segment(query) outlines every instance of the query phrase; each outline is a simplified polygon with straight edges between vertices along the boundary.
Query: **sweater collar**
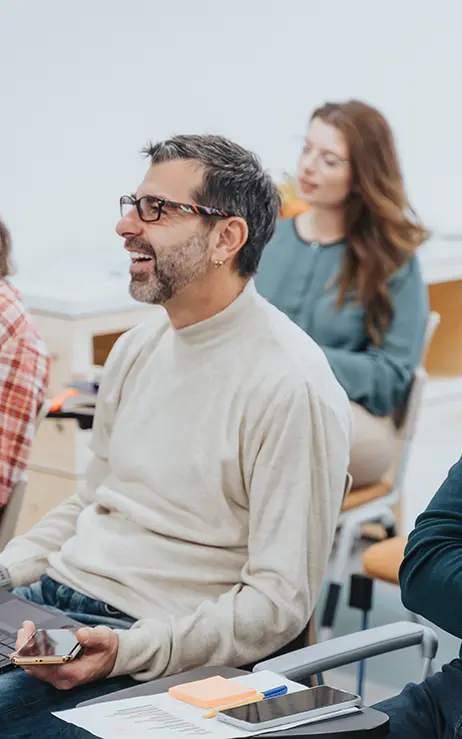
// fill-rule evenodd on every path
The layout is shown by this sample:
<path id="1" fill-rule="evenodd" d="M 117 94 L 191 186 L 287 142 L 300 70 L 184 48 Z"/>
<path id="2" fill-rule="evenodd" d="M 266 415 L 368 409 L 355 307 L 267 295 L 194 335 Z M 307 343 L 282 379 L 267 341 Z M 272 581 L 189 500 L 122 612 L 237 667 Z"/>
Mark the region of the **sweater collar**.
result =
<path id="1" fill-rule="evenodd" d="M 254 280 L 251 279 L 234 301 L 223 310 L 207 319 L 198 322 L 184 328 L 175 330 L 175 336 L 181 341 L 190 345 L 199 344 L 232 333 L 237 327 L 241 327 L 246 324 L 244 322 L 249 315 L 249 309 L 258 302 L 259 296 L 255 287 Z"/>

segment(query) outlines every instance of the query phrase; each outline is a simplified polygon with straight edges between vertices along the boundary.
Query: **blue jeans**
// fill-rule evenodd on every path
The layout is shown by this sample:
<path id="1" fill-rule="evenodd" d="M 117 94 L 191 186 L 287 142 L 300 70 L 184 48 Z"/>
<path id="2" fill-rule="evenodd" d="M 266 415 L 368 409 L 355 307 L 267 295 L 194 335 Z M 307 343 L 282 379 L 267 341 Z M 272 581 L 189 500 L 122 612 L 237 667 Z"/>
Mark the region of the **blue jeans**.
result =
<path id="1" fill-rule="evenodd" d="M 93 626 L 102 624 L 114 628 L 130 628 L 135 619 L 101 601 L 93 599 L 55 581 L 45 574 L 39 581 L 29 586 L 19 587 L 13 590 L 14 594 L 27 600 L 45 606 L 49 611 L 63 613 L 83 624 Z"/>
<path id="2" fill-rule="evenodd" d="M 11 739 L 49 739 L 57 737 L 61 739 L 88 739 L 94 735 L 51 716 L 51 712 L 75 707 L 78 703 L 134 685 L 135 681 L 128 676 L 119 678 L 102 680 L 67 691 L 59 691 L 47 683 L 40 681 L 17 668 L 0 676 L 0 737 Z M 47 576 L 43 576 L 40 581 L 29 586 L 15 589 L 14 593 L 26 599 L 44 606 L 53 611 L 63 612 L 78 621 L 91 626 L 102 624 L 115 628 L 129 628 L 134 623 L 134 619 L 100 601 L 92 599 L 56 582 Z"/>
<path id="3" fill-rule="evenodd" d="M 389 735 L 390 739 L 462 739 L 462 662 L 458 659 L 443 667 L 442 670 L 418 685 L 413 684 L 407 685 L 401 694 L 374 706 L 379 710 L 387 714 L 390 719 Z"/>

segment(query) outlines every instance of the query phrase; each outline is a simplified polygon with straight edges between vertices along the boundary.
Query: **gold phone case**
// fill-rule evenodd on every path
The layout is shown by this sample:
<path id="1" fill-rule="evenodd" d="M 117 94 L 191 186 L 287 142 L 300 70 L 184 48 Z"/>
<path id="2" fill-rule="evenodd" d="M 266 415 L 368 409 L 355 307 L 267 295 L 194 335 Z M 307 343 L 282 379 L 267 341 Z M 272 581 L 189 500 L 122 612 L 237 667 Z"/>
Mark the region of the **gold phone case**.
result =
<path id="1" fill-rule="evenodd" d="M 58 665 L 65 664 L 73 660 L 81 650 L 80 643 L 74 647 L 74 649 L 67 655 L 41 656 L 28 657 L 14 654 L 11 658 L 12 662 L 17 665 Z"/>

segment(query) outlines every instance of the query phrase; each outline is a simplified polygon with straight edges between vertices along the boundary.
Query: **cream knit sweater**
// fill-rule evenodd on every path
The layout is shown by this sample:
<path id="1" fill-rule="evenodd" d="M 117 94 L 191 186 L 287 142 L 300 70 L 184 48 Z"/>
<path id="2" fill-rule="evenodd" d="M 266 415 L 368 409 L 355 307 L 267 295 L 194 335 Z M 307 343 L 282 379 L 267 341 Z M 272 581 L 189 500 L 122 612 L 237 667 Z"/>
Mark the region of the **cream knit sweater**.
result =
<path id="1" fill-rule="evenodd" d="M 351 429 L 349 403 L 320 348 L 290 320 L 258 295 L 251 280 L 238 298 L 220 314 L 181 330 L 173 329 L 163 308 L 156 309 L 154 320 L 123 335 L 110 355 L 99 394 L 92 444 L 94 455 L 80 492 L 45 516 L 27 535 L 14 539 L 0 556 L 0 564 L 8 568 L 14 585 L 30 583 L 46 572 L 55 579 L 139 619 L 129 631 L 119 631 L 119 652 L 113 675 L 131 673 L 140 681 L 206 664 L 240 665 L 263 658 L 292 639 L 304 628 L 314 608 L 333 539 L 348 465 Z"/>

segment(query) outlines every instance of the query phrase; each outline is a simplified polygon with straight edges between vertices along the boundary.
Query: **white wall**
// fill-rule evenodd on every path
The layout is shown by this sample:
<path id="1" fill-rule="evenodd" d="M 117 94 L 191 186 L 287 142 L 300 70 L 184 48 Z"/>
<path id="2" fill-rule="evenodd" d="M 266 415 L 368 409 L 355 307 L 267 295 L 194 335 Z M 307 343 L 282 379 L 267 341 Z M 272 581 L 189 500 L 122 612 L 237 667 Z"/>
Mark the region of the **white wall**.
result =
<path id="1" fill-rule="evenodd" d="M 164 137 L 176 132 L 221 132 L 258 151 L 276 176 L 293 167 L 309 111 L 324 100 L 355 96 L 382 107 L 396 131 L 412 199 L 433 227 L 462 229 L 462 148 L 461 135 L 462 93 L 462 3 L 458 0 L 410 0 L 406 2 L 363 0 L 144 0 L 4 0 L 0 5 L 0 212 L 13 230 L 20 270 L 34 275 L 37 267 L 70 259 L 91 265 L 93 259 L 110 263 L 120 258 L 120 245 L 112 229 L 118 217 L 118 196 L 135 188 L 145 165 L 137 153 L 147 139 Z"/>

